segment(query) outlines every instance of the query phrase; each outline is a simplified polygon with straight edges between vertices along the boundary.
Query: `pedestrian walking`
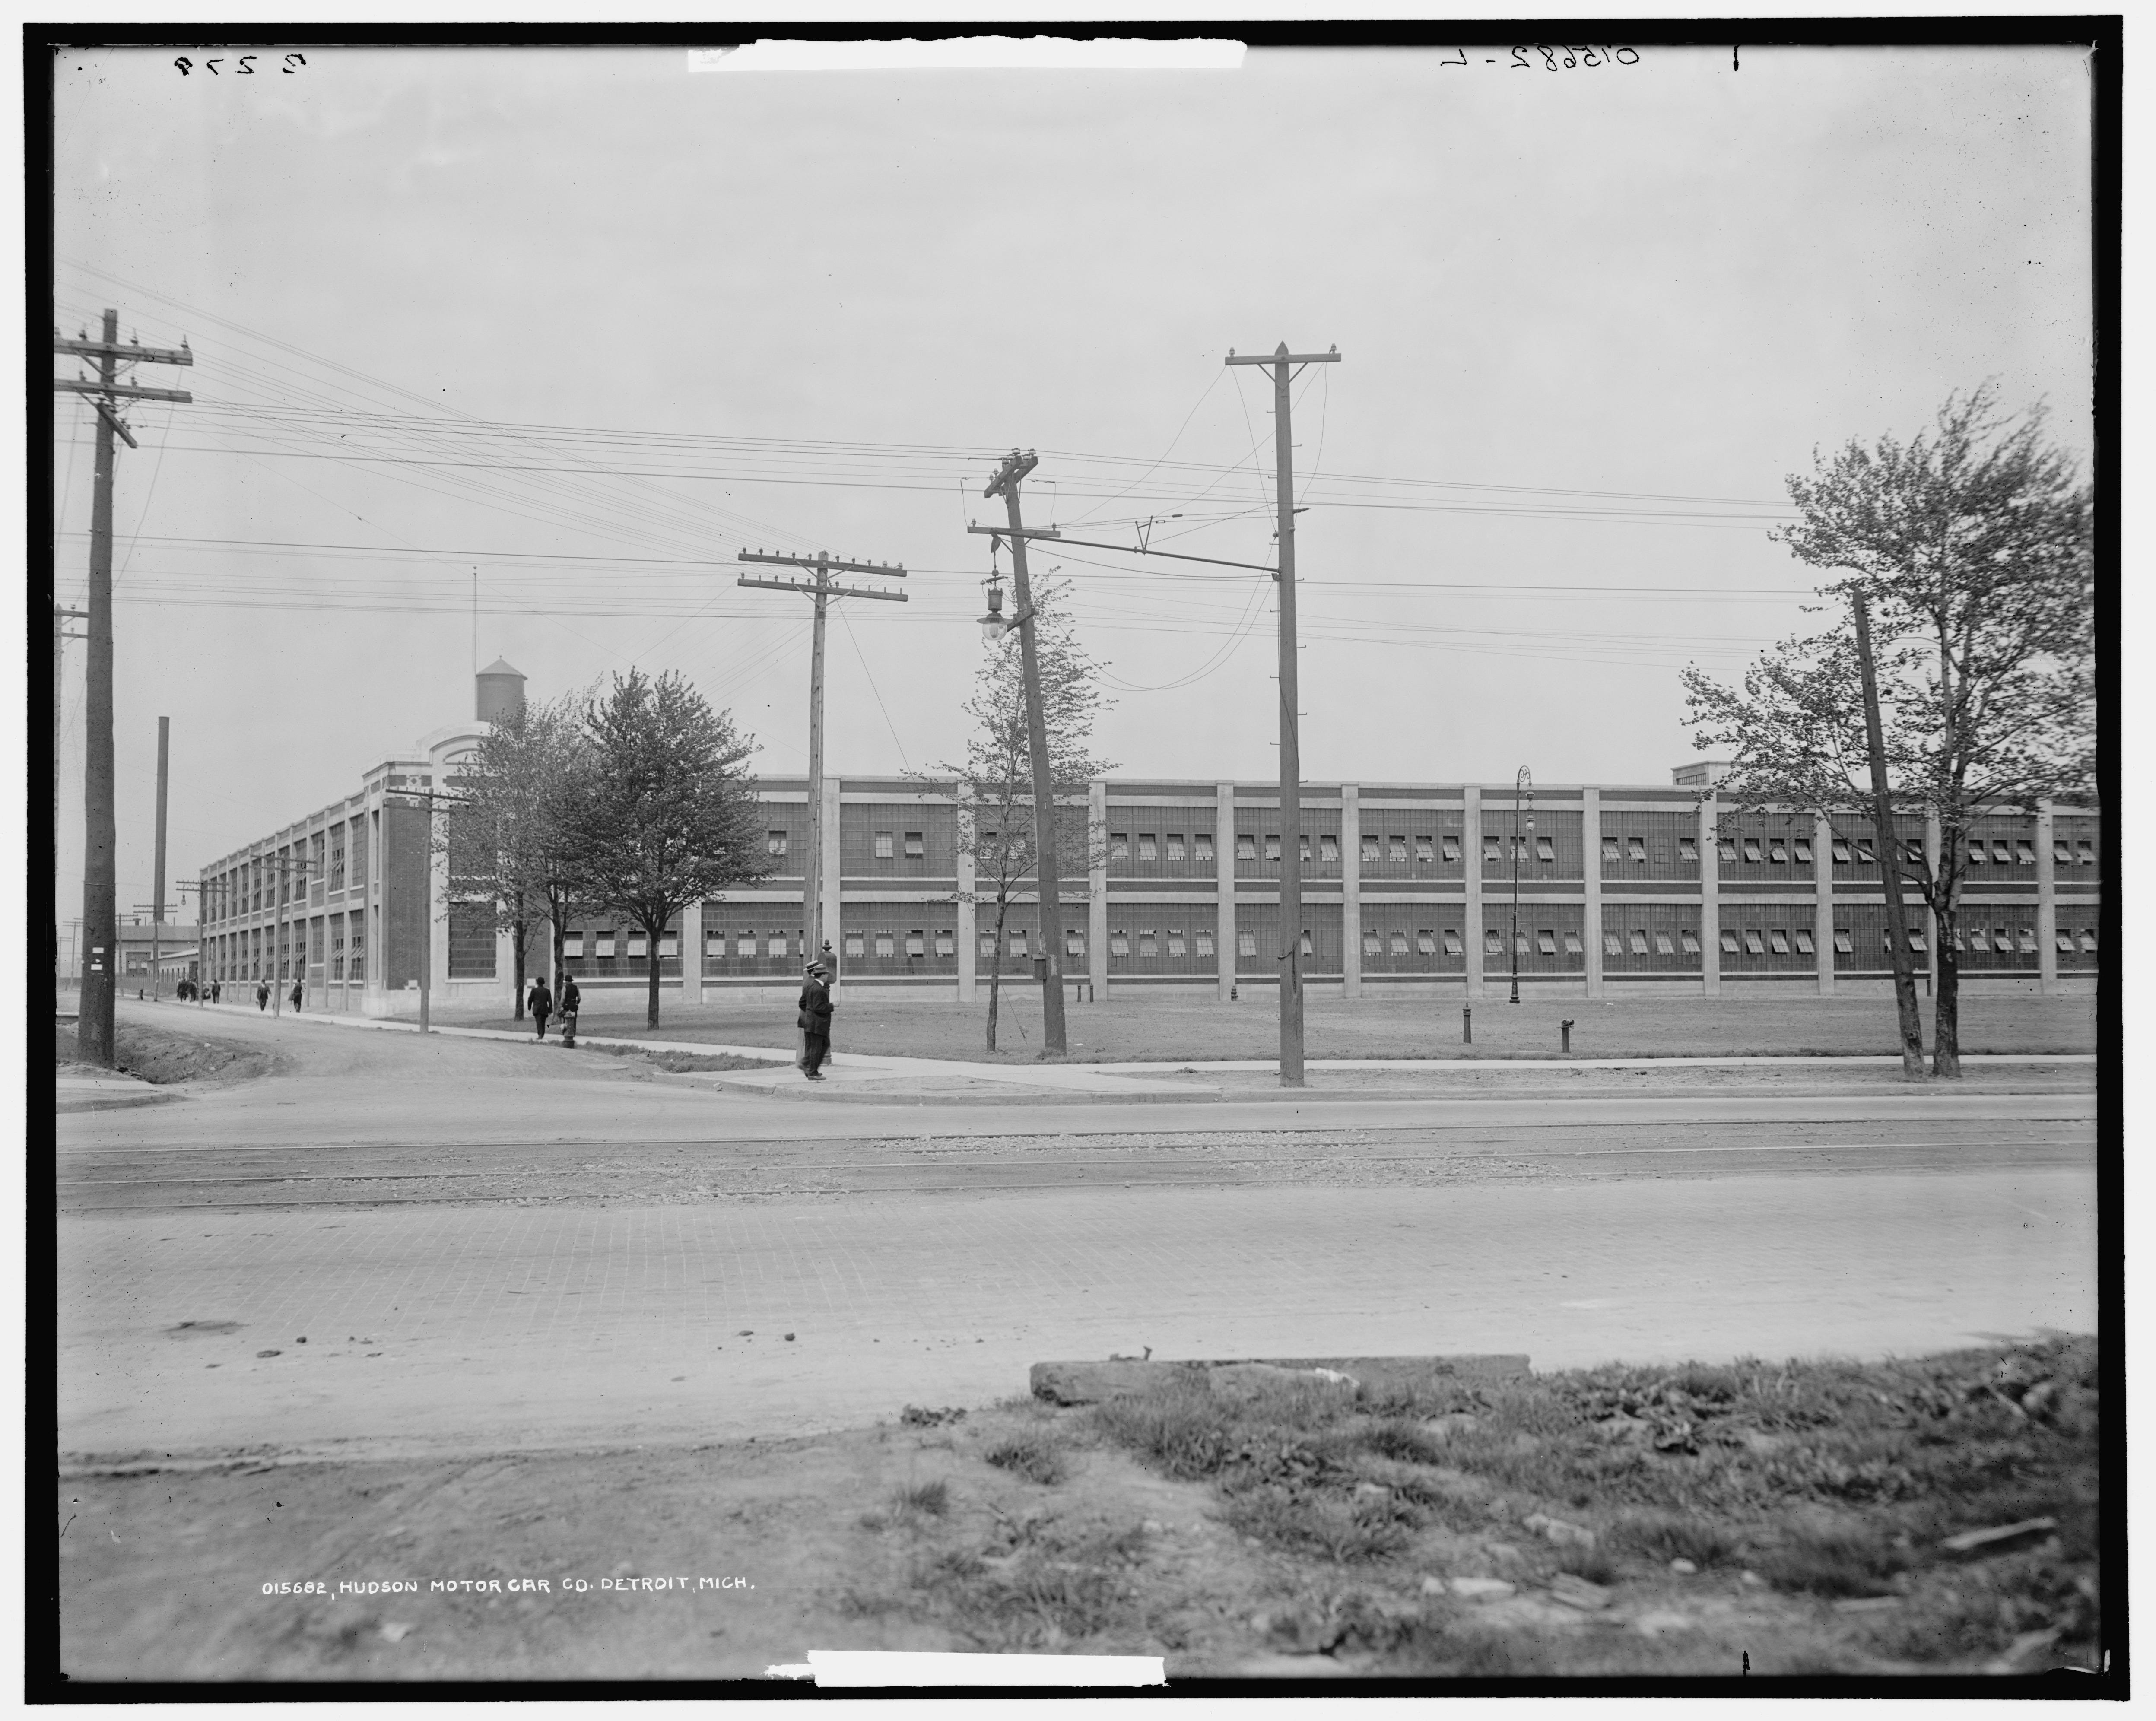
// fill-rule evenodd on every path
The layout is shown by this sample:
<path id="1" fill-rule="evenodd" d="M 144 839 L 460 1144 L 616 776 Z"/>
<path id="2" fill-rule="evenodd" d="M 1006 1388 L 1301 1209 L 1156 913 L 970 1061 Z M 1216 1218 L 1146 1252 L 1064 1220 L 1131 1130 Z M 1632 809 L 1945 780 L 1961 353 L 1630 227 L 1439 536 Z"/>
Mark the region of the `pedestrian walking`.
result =
<path id="1" fill-rule="evenodd" d="M 210 1000 L 213 1004 L 221 1003 L 221 980 L 213 980 L 210 988 Z"/>
<path id="2" fill-rule="evenodd" d="M 798 1024 L 806 1036 L 802 1068 L 807 1079 L 814 1082 L 824 1080 L 819 1067 L 829 1053 L 831 1019 L 834 1009 L 828 984 L 828 971 L 821 961 L 809 963 L 800 996 Z"/>
<path id="3" fill-rule="evenodd" d="M 547 1018 L 552 1010 L 554 999 L 542 977 L 534 980 L 527 997 L 526 1004 L 536 1025 L 536 1038 L 542 1042 L 544 1039 Z"/>
<path id="4" fill-rule="evenodd" d="M 259 1010 L 266 1010 L 270 995 L 270 989 L 267 979 L 264 979 L 258 981 L 256 995 Z"/>
<path id="5" fill-rule="evenodd" d="M 574 1047 L 581 997 L 580 990 L 572 975 L 564 974 L 561 992 L 557 1001 L 562 1024 L 562 1045 L 566 1047 Z"/>
<path id="6" fill-rule="evenodd" d="M 296 1014 L 301 1008 L 304 993 L 304 981 L 296 978 L 294 982 L 289 1000 L 292 1008 Z"/>

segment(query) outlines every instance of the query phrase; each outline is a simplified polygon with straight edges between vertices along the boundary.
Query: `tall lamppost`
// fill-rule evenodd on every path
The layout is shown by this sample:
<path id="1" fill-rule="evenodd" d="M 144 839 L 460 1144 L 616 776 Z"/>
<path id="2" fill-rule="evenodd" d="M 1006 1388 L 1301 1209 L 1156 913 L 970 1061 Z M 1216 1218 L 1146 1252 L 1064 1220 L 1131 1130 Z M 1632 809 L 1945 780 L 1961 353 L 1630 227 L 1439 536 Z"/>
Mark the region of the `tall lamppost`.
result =
<path id="1" fill-rule="evenodd" d="M 1512 974 L 1509 1002 L 1516 1005 L 1521 1001 L 1519 988 L 1519 866 L 1522 846 L 1521 825 L 1522 799 L 1527 802 L 1526 836 L 1532 840 L 1532 781 L 1530 768 L 1522 766 L 1517 773 L 1512 846 Z"/>

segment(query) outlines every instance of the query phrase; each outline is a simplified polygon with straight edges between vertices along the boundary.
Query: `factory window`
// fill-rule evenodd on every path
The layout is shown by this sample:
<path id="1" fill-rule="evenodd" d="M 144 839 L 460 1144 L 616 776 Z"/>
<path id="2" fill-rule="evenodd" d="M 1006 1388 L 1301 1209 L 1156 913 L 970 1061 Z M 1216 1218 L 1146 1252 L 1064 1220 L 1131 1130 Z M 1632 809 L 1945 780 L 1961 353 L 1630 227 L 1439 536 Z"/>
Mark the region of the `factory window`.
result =
<path id="1" fill-rule="evenodd" d="M 1521 955 L 1527 955 L 1530 950 L 1530 941 L 1528 933 L 1522 932 L 1516 935 L 1517 953 Z"/>
<path id="2" fill-rule="evenodd" d="M 1580 934 L 1567 929 L 1563 935 L 1565 951 L 1569 955 L 1584 955 L 1584 945 Z"/>
<path id="3" fill-rule="evenodd" d="M 663 958 L 678 955 L 678 948 L 676 938 L 674 934 L 670 933 L 662 936 L 660 945 L 659 954 Z"/>
<path id="4" fill-rule="evenodd" d="M 1255 958 L 1258 953 L 1255 932 L 1244 930 L 1238 932 L 1238 950 L 1240 956 L 1245 958 Z"/>
<path id="5" fill-rule="evenodd" d="M 1698 850 L 1697 839 L 1691 835 L 1680 835 L 1677 840 L 1680 862 L 1696 864 L 1698 859 Z"/>
<path id="6" fill-rule="evenodd" d="M 1722 861 L 1733 864 L 1739 859 L 1738 841 L 1732 838 L 1722 838 L 1718 840 L 1717 851 L 1719 859 Z"/>
<path id="7" fill-rule="evenodd" d="M 1404 957 L 1409 953 L 1409 945 L 1407 933 L 1404 931 L 1394 931 L 1389 936 L 1389 952 L 1394 957 Z"/>
<path id="8" fill-rule="evenodd" d="M 1265 839 L 1265 858 L 1269 861 L 1278 861 L 1281 857 L 1281 839 L 1278 834 L 1268 833 Z"/>
<path id="9" fill-rule="evenodd" d="M 1557 858 L 1554 848 L 1553 840 L 1548 837 L 1536 838 L 1537 858 L 1543 863 L 1553 863 Z"/>
<path id="10" fill-rule="evenodd" d="M 879 958 L 888 959 L 896 956 L 895 936 L 891 931 L 879 929 L 875 935 L 875 954 Z"/>
<path id="11" fill-rule="evenodd" d="M 788 940 L 783 931 L 769 933 L 767 942 L 767 953 L 769 958 L 784 958 L 788 953 Z"/>
<path id="12" fill-rule="evenodd" d="M 935 942 L 935 953 L 940 958 L 949 958 L 955 955 L 955 935 L 952 930 L 943 930 L 937 932 Z"/>
<path id="13" fill-rule="evenodd" d="M 1659 931 L 1655 935 L 1656 949 L 1661 955 L 1667 956 L 1675 954 L 1675 948 L 1670 933 Z"/>
<path id="14" fill-rule="evenodd" d="M 2079 863 L 2083 866 L 2092 866 L 2096 861 L 2095 845 L 2092 840 L 2076 840 L 2076 848 Z"/>
<path id="15" fill-rule="evenodd" d="M 1314 951 L 1312 932 L 1306 928 L 1301 934 L 1300 943 L 1300 954 L 1306 958 L 1314 955 Z"/>
<path id="16" fill-rule="evenodd" d="M 1446 863 L 1457 863 L 1460 858 L 1460 839 L 1455 835 L 1447 835 L 1443 837 L 1441 844 L 1441 857 Z"/>
<path id="17" fill-rule="evenodd" d="M 996 934 L 992 931 L 979 933 L 977 939 L 978 956 L 993 961 L 996 954 Z"/>
<path id="18" fill-rule="evenodd" d="M 1503 858 L 1502 848 L 1500 838 L 1495 835 L 1486 835 L 1483 839 L 1483 856 L 1486 866 L 1502 862 Z"/>
<path id="19" fill-rule="evenodd" d="M 1109 835 L 1109 860 L 1127 860 L 1129 857 L 1129 840 L 1127 833 L 1112 831 Z"/>
<path id="20" fill-rule="evenodd" d="M 562 943 L 562 953 L 565 958 L 581 958 L 583 954 L 583 941 L 581 933 L 565 934 Z"/>
<path id="21" fill-rule="evenodd" d="M 1686 955 L 1695 955 L 1700 953 L 1701 948 L 1698 934 L 1690 928 L 1681 928 L 1679 936 L 1683 952 Z"/>
<path id="22" fill-rule="evenodd" d="M 1127 932 L 1119 929 L 1114 929 L 1110 933 L 1111 956 L 1127 958 L 1129 954 L 1129 943 Z"/>
<path id="23" fill-rule="evenodd" d="M 1748 837 L 1743 840 L 1743 860 L 1748 864 L 1760 864 L 1762 860 L 1761 844 L 1758 839 Z"/>
<path id="24" fill-rule="evenodd" d="M 1768 849 L 1768 857 L 1771 864 L 1780 865 L 1788 864 L 1789 858 L 1786 843 L 1781 839 L 1770 840 Z"/>
<path id="25" fill-rule="evenodd" d="M 2080 948 L 2082 952 L 2092 953 L 2097 950 L 2097 932 L 2096 928 L 2082 928 L 2079 933 Z"/>
<path id="26" fill-rule="evenodd" d="M 1994 947 L 1996 953 L 2010 953 L 2014 948 L 2010 928 L 2005 927 L 1999 927 L 1994 929 Z"/>
<path id="27" fill-rule="evenodd" d="M 1186 955 L 1185 937 L 1182 929 L 1168 928 L 1167 934 L 1167 954 L 1171 958 L 1181 958 Z"/>
<path id="28" fill-rule="evenodd" d="M 2012 854 L 2008 841 L 2004 839 L 1994 839 L 1991 843 L 1992 860 L 1996 864 L 2011 864 Z"/>
<path id="29" fill-rule="evenodd" d="M 924 833 L 921 831 L 906 831 L 905 835 L 905 856 L 910 860 L 920 860 L 925 858 Z"/>
<path id="30" fill-rule="evenodd" d="M 910 958 L 923 957 L 926 953 L 926 938 L 924 930 L 909 930 L 906 942 L 906 954 Z"/>
<path id="31" fill-rule="evenodd" d="M 1009 945 L 1010 956 L 1014 958 L 1024 958 L 1028 953 L 1027 934 L 1024 928 L 1009 929 Z"/>
<path id="32" fill-rule="evenodd" d="M 1418 834 L 1414 840 L 1416 860 L 1419 863 L 1429 864 L 1434 860 L 1435 845 L 1433 837 L 1427 834 Z"/>
<path id="33" fill-rule="evenodd" d="M 329 888 L 333 891 L 341 891 L 345 886 L 346 865 L 346 853 L 341 826 L 335 845 L 330 850 L 330 867 Z"/>
<path id="34" fill-rule="evenodd" d="M 788 833 L 783 830 L 769 830 L 767 835 L 767 855 L 774 857 L 782 857 L 787 855 L 788 845 Z"/>
<path id="35" fill-rule="evenodd" d="M 2074 941 L 2071 929 L 2061 928 L 2055 934 L 2055 945 L 2057 951 L 2065 953 L 2072 953 L 2074 950 Z"/>
<path id="36" fill-rule="evenodd" d="M 737 952 L 738 958 L 744 959 L 752 959 L 756 957 L 757 947 L 756 932 L 744 930 L 738 933 Z"/>
<path id="37" fill-rule="evenodd" d="M 1604 938 L 1605 955 L 1614 957 L 1623 954 L 1623 941 L 1618 933 L 1605 932 Z"/>
<path id="38" fill-rule="evenodd" d="M 1416 935 L 1416 950 L 1418 953 L 1425 956 L 1434 956 L 1438 953 L 1435 929 L 1418 929 Z"/>
<path id="39" fill-rule="evenodd" d="M 1987 859 L 1986 844 L 1982 838 L 1971 838 L 1968 844 L 1969 862 L 1973 865 L 1984 865 Z"/>
<path id="40" fill-rule="evenodd" d="M 1727 953 L 1739 953 L 1741 948 L 1736 931 L 1725 928 L 1721 934 L 1720 942 L 1722 951 Z"/>
<path id="41" fill-rule="evenodd" d="M 1390 862 L 1404 866 L 1408 863 L 1409 856 L 1408 838 L 1404 833 L 1390 835 L 1389 845 Z"/>
<path id="42" fill-rule="evenodd" d="M 1157 859 L 1156 838 L 1153 833 L 1140 832 L 1137 838 L 1137 858 L 1141 861 L 1152 862 Z"/>
<path id="43" fill-rule="evenodd" d="M 1537 935 L 1537 948 L 1542 954 L 1553 956 L 1557 953 L 1557 945 L 1554 932 L 1551 929 L 1541 929 Z"/>
<path id="44" fill-rule="evenodd" d="M 2053 846 L 2055 863 L 2061 865 L 2071 865 L 2074 860 L 2070 842 L 2066 839 L 2055 838 Z"/>
<path id="45" fill-rule="evenodd" d="M 1363 953 L 1367 957 L 1376 958 L 1383 953 L 1381 936 L 1377 930 L 1366 928 L 1363 936 Z"/>
<path id="46" fill-rule="evenodd" d="M 1649 948 L 1648 937 L 1645 929 L 1635 928 L 1630 934 L 1630 947 L 1632 953 L 1642 955 L 1648 953 Z"/>
<path id="47" fill-rule="evenodd" d="M 865 956 L 865 933 L 859 930 L 849 930 L 844 932 L 843 948 L 845 957 L 850 959 L 859 959 Z"/>
<path id="48" fill-rule="evenodd" d="M 1486 928 L 1485 954 L 1502 956 L 1504 953 L 1503 936 L 1501 930 L 1495 928 Z"/>
<path id="49" fill-rule="evenodd" d="M 2016 859 L 2019 864 L 2025 866 L 2034 866 L 2036 859 L 2033 844 L 2027 840 L 2015 840 Z"/>
<path id="50" fill-rule="evenodd" d="M 2020 949 L 2025 953 L 2034 953 L 2039 949 L 2033 927 L 2025 926 L 2020 929 Z"/>
<path id="51" fill-rule="evenodd" d="M 1199 863 L 1212 862 L 1214 858 L 1213 837 L 1210 833 L 1199 832 L 1194 836 L 1194 859 Z"/>
<path id="52" fill-rule="evenodd" d="M 1303 834 L 1299 836 L 1298 850 L 1301 863 L 1306 868 L 1312 862 L 1312 841 L 1309 835 Z"/>
<path id="53" fill-rule="evenodd" d="M 1460 930 L 1455 928 L 1446 928 L 1443 934 L 1445 953 L 1450 956 L 1459 956 L 1464 954 L 1464 938 Z"/>
<path id="54" fill-rule="evenodd" d="M 1649 857 L 1646 842 L 1643 836 L 1632 836 L 1628 840 L 1629 857 L 1633 863 L 1644 866 L 1648 862 Z"/>
<path id="55" fill-rule="evenodd" d="M 1858 863 L 1869 866 L 1874 863 L 1875 856 L 1871 840 L 1864 838 L 1856 838 L 1854 842 L 1856 858 Z"/>
<path id="56" fill-rule="evenodd" d="M 1077 927 L 1066 927 L 1066 955 L 1071 959 L 1082 959 L 1086 952 L 1085 932 Z"/>
<path id="57" fill-rule="evenodd" d="M 644 934 L 639 931 L 633 931 L 628 934 L 626 955 L 631 958 L 641 958 L 646 954 L 647 941 Z"/>
<path id="58" fill-rule="evenodd" d="M 1214 955 L 1214 937 L 1210 931 L 1201 928 L 1195 932 L 1195 953 L 1199 958 L 1209 958 Z"/>
<path id="59" fill-rule="evenodd" d="M 1928 948 L 1926 931 L 1919 927 L 1909 928 L 1907 936 L 1910 948 L 1912 951 L 1923 952 Z M 2032 932 L 2029 934 L 2028 948 L 2031 949 L 2035 948 Z"/>
<path id="60" fill-rule="evenodd" d="M 1336 835 L 1324 834 L 1320 836 L 1319 844 L 1320 860 L 1326 864 L 1337 864 L 1339 859 L 1338 839 Z"/>
<path id="61" fill-rule="evenodd" d="M 1794 860 L 1799 865 L 1810 866 L 1814 860 L 1811 840 L 1808 838 L 1799 837 L 1793 840 Z"/>
<path id="62" fill-rule="evenodd" d="M 602 958 L 610 958 L 614 955 L 615 947 L 614 934 L 610 929 L 597 932 L 594 941 L 596 956 Z"/>
<path id="63" fill-rule="evenodd" d="M 1786 931 L 1774 927 L 1768 932 L 1768 948 L 1771 953 L 1779 955 L 1785 955 L 1790 953 Z"/>
<path id="64" fill-rule="evenodd" d="M 1236 858 L 1240 860 L 1255 861 L 1257 858 L 1256 840 L 1255 835 L 1250 833 L 1239 833 L 1236 837 Z"/>
<path id="65" fill-rule="evenodd" d="M 1167 834 L 1165 840 L 1165 859 L 1171 862 L 1180 862 L 1185 859 L 1185 847 L 1182 833 L 1171 832 Z"/>
<path id="66" fill-rule="evenodd" d="M 1814 937 L 1809 929 L 1799 927 L 1794 931 L 1794 947 L 1798 953 L 1810 956 L 1815 953 Z"/>
<path id="67" fill-rule="evenodd" d="M 1925 850 L 1921 839 L 1905 839 L 1902 845 L 1904 860 L 1909 868 L 1922 869 L 1927 864 Z"/>
<path id="68" fill-rule="evenodd" d="M 877 859 L 894 859 L 894 833 L 889 830 L 876 830 L 873 836 L 873 856 Z"/>
<path id="69" fill-rule="evenodd" d="M 721 931 L 710 931 L 706 933 L 707 956 L 722 960 L 726 954 L 726 934 Z"/>
<path id="70" fill-rule="evenodd" d="M 1143 958 L 1153 958 L 1158 953 L 1155 932 L 1152 929 L 1141 927 L 1138 932 L 1138 955 Z"/>
<path id="71" fill-rule="evenodd" d="M 1606 835 L 1602 839 L 1602 857 L 1604 864 L 1617 864 L 1622 860 L 1622 846 L 1619 837 Z"/>

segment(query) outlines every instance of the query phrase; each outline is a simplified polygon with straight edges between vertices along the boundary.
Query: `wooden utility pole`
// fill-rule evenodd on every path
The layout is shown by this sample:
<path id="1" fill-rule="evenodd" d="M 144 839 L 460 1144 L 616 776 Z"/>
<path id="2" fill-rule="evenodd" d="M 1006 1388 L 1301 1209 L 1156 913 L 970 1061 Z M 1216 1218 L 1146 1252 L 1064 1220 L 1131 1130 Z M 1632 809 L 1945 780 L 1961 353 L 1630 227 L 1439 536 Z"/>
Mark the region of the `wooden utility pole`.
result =
<path id="1" fill-rule="evenodd" d="M 1280 1077 L 1282 1087 L 1305 1086 L 1303 1012 L 1301 961 L 1301 912 L 1299 732 L 1291 402 L 1291 384 L 1296 367 L 1310 363 L 1339 362 L 1337 346 L 1324 354 L 1291 354 L 1283 341 L 1271 356 L 1237 357 L 1231 351 L 1225 362 L 1229 365 L 1263 365 L 1273 367 L 1275 391 L 1278 570 L 1279 795 L 1282 840 L 1279 904 L 1282 944 L 1280 988 Z"/>
<path id="2" fill-rule="evenodd" d="M 1028 537 L 1055 536 L 1054 532 L 1027 532 L 1022 521 L 1020 482 L 1038 465 L 1038 455 L 1014 450 L 984 489 L 983 497 L 1004 496 L 1007 503 L 1008 536 L 1012 551 L 1016 610 L 1012 624 L 1019 629 L 1033 784 L 1040 958 L 1035 963 L 1043 989 L 1043 1056 L 1063 1056 L 1067 1050 L 1061 963 L 1062 926 L 1052 766 L 1048 745 L 1026 552 Z"/>
<path id="3" fill-rule="evenodd" d="M 153 1001 L 162 1001 L 161 944 L 162 917 L 165 911 L 165 876 L 167 851 L 169 717 L 158 717 L 158 730 L 153 884 L 152 954 L 151 995 Z"/>
<path id="4" fill-rule="evenodd" d="M 1893 820 L 1866 600 L 1861 590 L 1851 590 L 1866 734 L 1877 854 L 1886 903 L 1886 919 L 1906 1080 L 1924 1079 L 1921 1021 L 1907 937 L 1907 916 L 1902 892 L 1901 839 Z"/>
<path id="5" fill-rule="evenodd" d="M 826 882 L 823 876 L 823 790 L 824 751 L 825 628 L 828 600 L 834 597 L 860 597 L 894 602 L 908 602 L 906 593 L 834 585 L 829 578 L 834 571 L 905 578 L 903 566 L 835 558 L 821 551 L 813 557 L 744 550 L 738 554 L 741 562 L 796 567 L 814 572 L 814 583 L 795 580 L 740 576 L 739 586 L 795 592 L 812 597 L 814 607 L 810 685 L 807 851 L 803 864 L 804 933 L 808 961 L 815 961 L 828 940 L 824 908 Z M 838 979 L 838 949 L 833 948 L 833 979 Z M 829 890 L 835 905 L 839 881 L 832 881 Z"/>
<path id="6" fill-rule="evenodd" d="M 70 619 L 87 620 L 87 612 L 63 608 L 55 601 L 54 607 L 54 671 L 53 691 L 54 712 L 53 750 L 53 837 L 54 877 L 58 876 L 59 832 L 64 705 L 62 692 L 64 676 L 64 645 L 66 641 L 85 640 L 86 634 L 66 632 L 65 623 Z M 56 914 L 54 952 L 57 968 L 59 952 L 59 925 Z"/>
<path id="7" fill-rule="evenodd" d="M 89 396 L 97 413 L 87 621 L 84 890 L 84 955 L 78 1020 L 78 1055 L 83 1062 L 111 1067 L 115 1060 L 114 1024 L 117 982 L 116 840 L 113 750 L 113 645 L 111 591 L 114 437 L 138 446 L 118 414 L 120 399 L 149 398 L 191 403 L 188 393 L 124 386 L 116 380 L 120 365 L 143 361 L 192 366 L 192 352 L 146 348 L 117 342 L 118 313 L 109 308 L 103 312 L 100 341 L 54 339 L 54 352 L 96 360 L 97 378 L 54 378 L 54 391 Z"/>

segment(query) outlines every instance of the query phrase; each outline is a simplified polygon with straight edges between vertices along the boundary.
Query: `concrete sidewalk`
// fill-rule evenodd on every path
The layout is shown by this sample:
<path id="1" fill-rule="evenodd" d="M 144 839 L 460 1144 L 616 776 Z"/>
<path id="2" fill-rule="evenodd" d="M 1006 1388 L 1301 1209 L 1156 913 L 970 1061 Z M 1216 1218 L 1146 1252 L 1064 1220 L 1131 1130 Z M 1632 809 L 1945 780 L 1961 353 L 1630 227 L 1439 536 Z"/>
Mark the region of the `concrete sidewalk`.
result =
<path id="1" fill-rule="evenodd" d="M 77 1068 L 55 1076 L 55 1111 L 61 1113 L 159 1104 L 178 1097 L 168 1090 L 126 1074 Z"/>

